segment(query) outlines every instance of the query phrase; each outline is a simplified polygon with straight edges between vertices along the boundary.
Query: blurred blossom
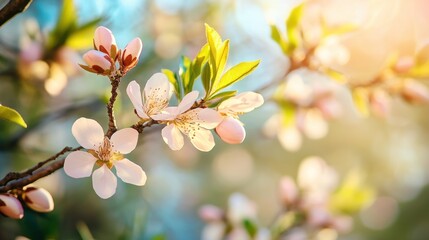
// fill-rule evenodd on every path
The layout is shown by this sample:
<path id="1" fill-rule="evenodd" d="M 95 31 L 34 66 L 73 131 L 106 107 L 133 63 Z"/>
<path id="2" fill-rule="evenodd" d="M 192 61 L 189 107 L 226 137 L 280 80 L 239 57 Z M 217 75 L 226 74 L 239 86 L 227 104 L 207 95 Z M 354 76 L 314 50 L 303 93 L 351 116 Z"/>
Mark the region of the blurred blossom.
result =
<path id="1" fill-rule="evenodd" d="M 323 229 L 318 232 L 315 239 L 318 240 L 336 240 L 338 236 L 338 234 L 335 230 L 327 228 L 328 229 Z"/>
<path id="2" fill-rule="evenodd" d="M 338 38 L 334 37 L 329 37 L 324 39 L 322 43 L 316 48 L 315 52 L 315 56 L 320 62 L 323 66 L 334 67 L 338 65 L 342 65 L 346 64 L 349 60 L 350 56 L 347 48 L 346 48 L 339 42 Z"/>
<path id="3" fill-rule="evenodd" d="M 225 185 L 232 186 L 236 186 L 247 182 L 252 176 L 254 172 L 254 161 L 252 156 L 249 152 L 242 148 L 229 148 L 231 149 L 226 149 L 215 156 L 212 165 L 212 172 L 215 178 L 220 182 Z"/>
<path id="4" fill-rule="evenodd" d="M 399 208 L 397 200 L 391 197 L 381 196 L 374 201 L 371 206 L 370 206 L 361 213 L 360 216 L 364 225 L 369 228 L 374 229 L 380 230 L 388 227 L 392 223 L 393 223 L 396 218 L 398 214 Z"/>
<path id="5" fill-rule="evenodd" d="M 429 91 L 428 87 L 421 83 L 416 80 L 410 79 L 405 79 L 404 83 L 403 84 L 402 94 L 404 98 L 410 102 L 415 103 L 428 103 L 429 101 Z"/>
<path id="6" fill-rule="evenodd" d="M 239 225 L 241 224 L 243 220 L 247 219 L 248 220 L 255 220 L 256 218 L 256 208 L 255 204 L 248 199 L 248 198 L 243 195 L 239 193 L 234 193 L 229 197 L 228 204 L 228 209 L 227 216 L 230 222 L 234 224 Z"/>

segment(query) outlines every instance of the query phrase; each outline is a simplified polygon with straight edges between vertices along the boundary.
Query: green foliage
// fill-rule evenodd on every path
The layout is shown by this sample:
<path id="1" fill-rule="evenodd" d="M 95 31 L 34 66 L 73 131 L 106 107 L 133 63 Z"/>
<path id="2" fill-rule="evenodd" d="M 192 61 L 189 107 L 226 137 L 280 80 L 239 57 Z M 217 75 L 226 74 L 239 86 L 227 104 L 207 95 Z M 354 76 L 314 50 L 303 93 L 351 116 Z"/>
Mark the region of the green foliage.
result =
<path id="1" fill-rule="evenodd" d="M 26 123 L 20 114 L 15 110 L 11 108 L 4 106 L 0 105 L 0 118 L 5 119 L 12 122 L 17 124 L 25 128 L 27 128 L 27 124 Z"/>
<path id="2" fill-rule="evenodd" d="M 101 17 L 97 18 L 85 23 L 81 24 L 78 23 L 78 17 L 77 10 L 74 4 L 73 0 L 64 0 L 57 22 L 54 28 L 50 33 L 48 37 L 47 46 L 48 52 L 52 52 L 58 48 L 65 45 L 77 49 L 84 49 L 90 47 L 92 44 L 92 36 L 95 29 L 97 25 L 102 19 Z"/>
<path id="3" fill-rule="evenodd" d="M 284 38 L 282 33 L 280 31 L 277 26 L 273 25 L 271 25 L 271 38 L 279 45 L 283 52 L 283 53 L 287 54 L 288 52 L 287 42 Z"/>
<path id="4" fill-rule="evenodd" d="M 301 34 L 299 26 L 299 23 L 302 17 L 304 8 L 304 3 L 302 3 L 293 8 L 289 16 L 286 21 L 286 25 L 288 41 L 287 52 L 290 53 L 294 51 L 299 45 L 301 40 Z"/>
<path id="5" fill-rule="evenodd" d="M 226 66 L 229 54 L 229 40 L 222 41 L 220 35 L 212 28 L 206 24 L 206 31 L 207 43 L 201 49 L 197 56 L 192 60 L 186 56 L 182 57 L 178 73 L 177 74 L 164 68 L 163 73 L 167 75 L 169 81 L 173 84 L 176 96 L 179 100 L 186 94 L 192 91 L 196 80 L 200 77 L 203 86 L 206 93 L 203 100 L 211 106 L 216 106 L 225 100 L 235 95 L 237 91 L 230 91 L 220 92 L 224 89 L 243 79 L 255 70 L 260 61 L 241 62 L 228 70 L 223 74 Z"/>
<path id="6" fill-rule="evenodd" d="M 337 212 L 349 214 L 353 214 L 359 211 L 366 206 L 367 206 L 374 200 L 375 196 L 375 192 L 373 188 L 363 183 L 364 178 L 360 172 L 356 171 L 353 171 L 348 174 L 346 178 L 336 192 L 332 196 L 330 203 L 330 206 L 332 210 Z"/>
<path id="7" fill-rule="evenodd" d="M 245 229 L 249 236 L 253 238 L 254 237 L 255 237 L 258 231 L 258 228 L 254 222 L 248 219 L 244 219 L 242 223 Z"/>

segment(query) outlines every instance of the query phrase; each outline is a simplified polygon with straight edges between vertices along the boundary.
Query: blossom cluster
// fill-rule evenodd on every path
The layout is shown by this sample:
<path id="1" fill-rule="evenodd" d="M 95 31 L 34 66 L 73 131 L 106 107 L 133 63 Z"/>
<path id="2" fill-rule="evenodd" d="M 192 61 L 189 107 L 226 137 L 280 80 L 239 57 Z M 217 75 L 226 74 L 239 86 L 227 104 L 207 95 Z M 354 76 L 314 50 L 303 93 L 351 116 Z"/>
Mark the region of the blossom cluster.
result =
<path id="1" fill-rule="evenodd" d="M 224 142 L 232 144 L 238 144 L 244 141 L 246 134 L 243 124 L 239 119 L 240 114 L 249 112 L 263 104 L 263 97 L 259 94 L 252 92 L 244 92 L 224 100 L 217 107 L 211 108 L 204 104 L 203 98 L 199 100 L 199 92 L 195 90 L 186 94 L 176 106 L 169 106 L 173 91 L 172 85 L 164 73 L 155 73 L 146 83 L 143 92 L 137 81 L 131 81 L 128 85 L 126 91 L 139 119 L 137 125 L 142 126 L 148 123 L 165 125 L 161 132 L 162 137 L 166 144 L 173 150 L 180 150 L 184 145 L 184 134 L 198 150 L 207 152 L 213 149 L 215 142 L 211 129 L 215 131 Z M 93 187 L 97 195 L 104 199 L 111 197 L 116 192 L 117 180 L 111 169 L 115 168 L 117 176 L 124 182 L 139 186 L 144 185 L 147 177 L 141 167 L 123 156 L 136 148 L 138 140 L 138 131 L 134 128 L 124 128 L 116 131 L 112 134 L 105 133 L 102 127 L 97 121 L 86 118 L 80 118 L 72 125 L 72 134 L 84 149 L 70 153 L 65 159 L 64 168 L 66 174 L 74 178 L 80 178 L 92 176 Z M 90 72 L 108 76 L 111 80 L 124 75 L 137 64 L 142 48 L 142 41 L 137 37 L 127 45 L 124 50 L 118 50 L 115 39 L 111 31 L 104 27 L 98 27 L 95 32 L 94 39 L 94 49 L 85 53 L 83 59 L 88 64 L 80 66 Z M 99 167 L 93 171 L 94 166 Z"/>

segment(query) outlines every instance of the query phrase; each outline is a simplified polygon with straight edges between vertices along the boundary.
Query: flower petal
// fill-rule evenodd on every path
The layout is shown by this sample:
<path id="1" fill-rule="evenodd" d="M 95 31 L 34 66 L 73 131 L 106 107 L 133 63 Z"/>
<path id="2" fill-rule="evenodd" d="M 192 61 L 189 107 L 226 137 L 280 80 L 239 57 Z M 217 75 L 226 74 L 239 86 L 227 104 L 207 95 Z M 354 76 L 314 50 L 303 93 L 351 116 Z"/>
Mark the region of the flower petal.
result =
<path id="1" fill-rule="evenodd" d="M 198 150 L 206 152 L 210 151 L 215 145 L 214 139 L 212 134 L 210 130 L 202 129 L 201 129 L 194 131 L 190 131 L 188 137 L 190 138 L 191 142 Z"/>
<path id="2" fill-rule="evenodd" d="M 151 118 L 155 120 L 162 121 L 168 121 L 173 120 L 177 117 L 178 113 L 178 107 L 167 107 L 158 114 L 156 115 L 152 115 Z"/>
<path id="3" fill-rule="evenodd" d="M 173 150 L 179 150 L 183 147 L 184 143 L 183 135 L 182 134 L 178 128 L 173 124 L 170 124 L 168 125 L 162 129 L 162 135 L 163 139 L 168 146 Z"/>
<path id="4" fill-rule="evenodd" d="M 161 110 L 165 109 L 168 105 L 170 97 L 170 83 L 167 78 L 165 74 L 161 73 L 155 73 L 147 82 L 144 89 L 144 97 L 145 101 L 144 105 L 146 113 L 150 116 L 151 115 L 157 114 L 161 112 Z"/>
<path id="5" fill-rule="evenodd" d="M 245 138 L 246 134 L 245 130 L 241 122 L 235 118 L 227 116 L 216 128 L 216 132 L 223 141 L 230 144 L 239 144 L 243 142 Z"/>
<path id="6" fill-rule="evenodd" d="M 114 151 L 117 151 L 123 154 L 127 154 L 134 150 L 136 147 L 138 140 L 138 131 L 132 128 L 125 128 L 115 132 L 112 136 L 110 140 L 112 147 Z"/>
<path id="7" fill-rule="evenodd" d="M 15 219 L 22 219 L 24 215 L 24 211 L 20 201 L 16 198 L 11 195 L 7 194 L 0 194 L 0 212 L 8 217 Z"/>
<path id="8" fill-rule="evenodd" d="M 236 96 L 226 100 L 219 105 L 218 110 L 221 112 L 227 111 L 225 112 L 231 111 L 237 113 L 244 113 L 249 112 L 262 105 L 264 102 L 263 96 L 259 94 L 254 92 L 244 92 Z"/>
<path id="9" fill-rule="evenodd" d="M 94 66 L 98 66 L 98 69 L 107 70 L 108 70 L 111 68 L 112 64 L 109 60 L 106 60 L 109 58 L 108 55 L 102 52 L 95 50 L 90 50 L 83 55 L 83 59 L 87 64 L 89 66 L 95 69 Z"/>
<path id="10" fill-rule="evenodd" d="M 147 178 L 145 173 L 140 166 L 125 158 L 119 161 L 116 161 L 114 165 L 116 169 L 116 173 L 119 178 L 123 181 L 127 183 L 132 184 L 139 186 L 143 186 L 146 182 Z"/>
<path id="11" fill-rule="evenodd" d="M 106 54 L 110 54 L 111 49 L 112 45 L 116 46 L 116 42 L 114 36 L 111 31 L 108 28 L 101 26 L 95 30 L 94 37 L 94 44 L 96 48 L 97 49 L 106 53 Z"/>
<path id="12" fill-rule="evenodd" d="M 106 165 L 103 165 L 103 166 L 94 171 L 93 175 L 92 176 L 92 181 L 93 187 L 97 195 L 101 198 L 106 199 L 111 197 L 116 191 L 117 183 L 117 179 L 116 177 Z"/>
<path id="13" fill-rule="evenodd" d="M 199 108 L 189 111 L 197 112 L 197 119 L 194 121 L 199 123 L 201 127 L 203 127 L 207 129 L 212 129 L 218 126 L 223 120 L 222 116 L 216 111 L 212 109 L 208 108 Z"/>
<path id="14" fill-rule="evenodd" d="M 182 101 L 179 103 L 178 108 L 178 114 L 180 114 L 186 111 L 191 108 L 193 104 L 194 104 L 198 97 L 199 93 L 198 91 L 192 91 L 183 97 Z"/>
<path id="15" fill-rule="evenodd" d="M 72 133 L 73 135 L 81 146 L 87 149 L 98 149 L 99 145 L 104 141 L 104 132 L 101 126 L 97 121 L 90 119 L 82 117 L 75 121 L 72 127 Z"/>
<path id="16" fill-rule="evenodd" d="M 126 90 L 129 97 L 137 113 L 137 114 L 140 118 L 147 119 L 149 118 L 143 110 L 142 96 L 140 86 L 136 81 L 131 81 L 128 85 Z"/>
<path id="17" fill-rule="evenodd" d="M 64 170 L 67 175 L 74 178 L 79 178 L 88 177 L 91 175 L 93 167 L 96 161 L 96 159 L 94 156 L 87 152 L 81 151 L 74 151 L 76 152 L 71 152 L 66 158 L 64 164 Z"/>

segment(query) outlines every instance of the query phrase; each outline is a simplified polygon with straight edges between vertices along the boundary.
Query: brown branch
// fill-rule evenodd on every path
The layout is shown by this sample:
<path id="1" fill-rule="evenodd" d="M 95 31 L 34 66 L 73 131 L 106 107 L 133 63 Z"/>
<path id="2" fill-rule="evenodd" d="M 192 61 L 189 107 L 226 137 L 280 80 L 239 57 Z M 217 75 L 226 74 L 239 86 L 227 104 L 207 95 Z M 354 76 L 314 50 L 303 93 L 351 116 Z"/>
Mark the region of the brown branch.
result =
<path id="1" fill-rule="evenodd" d="M 31 4 L 32 0 L 10 0 L 0 11 L 0 26 L 1 26 L 16 15 L 26 10 L 30 4 Z"/>
<path id="2" fill-rule="evenodd" d="M 109 119 L 108 126 L 108 131 L 105 135 L 110 138 L 111 137 L 113 133 L 117 131 L 116 122 L 114 114 L 114 110 L 113 110 L 116 99 L 118 94 L 117 92 L 122 76 L 120 73 L 110 77 L 112 89 L 111 90 L 111 96 L 107 105 L 107 111 Z"/>

